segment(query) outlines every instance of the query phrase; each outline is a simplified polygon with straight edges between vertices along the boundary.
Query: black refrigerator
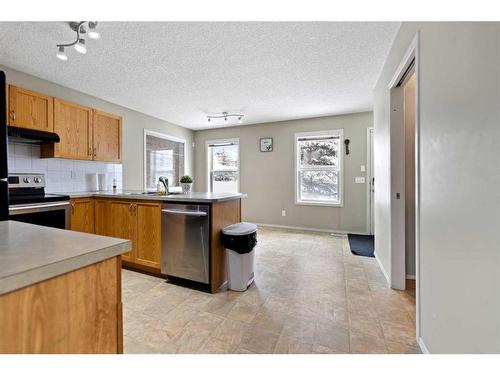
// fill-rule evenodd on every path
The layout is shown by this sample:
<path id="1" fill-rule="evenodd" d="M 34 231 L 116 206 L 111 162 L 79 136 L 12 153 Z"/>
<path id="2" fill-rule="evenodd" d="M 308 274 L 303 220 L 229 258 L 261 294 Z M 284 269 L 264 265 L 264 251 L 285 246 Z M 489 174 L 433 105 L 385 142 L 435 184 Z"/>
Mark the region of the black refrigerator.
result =
<path id="1" fill-rule="evenodd" d="M 0 221 L 7 220 L 9 215 L 8 192 L 8 153 L 7 149 L 8 145 L 7 136 L 7 124 L 6 101 L 6 80 L 4 71 L 0 71 Z"/>

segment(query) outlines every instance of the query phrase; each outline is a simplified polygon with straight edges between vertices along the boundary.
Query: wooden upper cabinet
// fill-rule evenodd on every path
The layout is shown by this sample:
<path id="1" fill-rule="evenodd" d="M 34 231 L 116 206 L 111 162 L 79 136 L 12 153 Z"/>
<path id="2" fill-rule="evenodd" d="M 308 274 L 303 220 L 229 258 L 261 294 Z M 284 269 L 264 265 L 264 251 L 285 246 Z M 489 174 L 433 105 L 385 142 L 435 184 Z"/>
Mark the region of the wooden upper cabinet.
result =
<path id="1" fill-rule="evenodd" d="M 53 109 L 53 98 L 49 96 L 21 88 L 9 84 L 9 125 L 37 130 L 54 132 Z"/>
<path id="2" fill-rule="evenodd" d="M 92 143 L 93 121 L 93 111 L 91 108 L 54 98 L 54 132 L 58 134 L 61 142 L 54 144 L 43 145 L 41 151 L 43 157 L 51 157 L 84 160 L 93 160 Z"/>
<path id="3" fill-rule="evenodd" d="M 118 162 L 122 162 L 122 117 L 96 110 L 93 110 L 94 118 L 93 123 L 94 127 L 93 134 L 93 159 L 99 161 Z"/>
<path id="4" fill-rule="evenodd" d="M 76 199 L 71 199 L 71 230 L 82 232 L 90 233 L 94 233 L 94 202 L 93 198 L 80 198 Z"/>
<path id="5" fill-rule="evenodd" d="M 137 201 L 135 204 L 134 212 L 137 220 L 137 243 L 134 262 L 160 270 L 161 235 L 161 208 L 160 204 Z"/>

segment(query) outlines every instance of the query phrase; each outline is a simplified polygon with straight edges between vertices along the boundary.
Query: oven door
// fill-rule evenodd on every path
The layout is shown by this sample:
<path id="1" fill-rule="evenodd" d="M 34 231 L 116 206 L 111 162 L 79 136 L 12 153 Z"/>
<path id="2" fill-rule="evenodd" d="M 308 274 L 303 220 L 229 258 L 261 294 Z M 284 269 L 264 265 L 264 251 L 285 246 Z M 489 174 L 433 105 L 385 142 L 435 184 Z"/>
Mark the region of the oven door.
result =
<path id="1" fill-rule="evenodd" d="M 11 205 L 9 208 L 9 219 L 16 221 L 62 229 L 69 229 L 70 225 L 70 204 L 68 200 L 63 202 L 38 203 Z"/>

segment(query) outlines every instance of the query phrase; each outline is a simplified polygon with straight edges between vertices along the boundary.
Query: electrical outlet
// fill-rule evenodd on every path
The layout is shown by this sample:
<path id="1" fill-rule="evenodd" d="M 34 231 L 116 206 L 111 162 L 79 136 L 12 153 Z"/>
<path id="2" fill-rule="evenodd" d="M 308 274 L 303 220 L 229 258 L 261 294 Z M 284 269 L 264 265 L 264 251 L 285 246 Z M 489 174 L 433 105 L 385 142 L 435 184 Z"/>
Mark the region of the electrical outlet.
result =
<path id="1" fill-rule="evenodd" d="M 361 165 L 360 170 L 361 172 L 365 172 L 366 170 L 366 169 L 365 165 Z"/>
<path id="2" fill-rule="evenodd" d="M 355 177 L 355 183 L 358 184 L 364 184 L 365 182 L 365 177 Z"/>
<path id="3" fill-rule="evenodd" d="M 284 218 L 286 215 L 286 210 L 282 210 L 282 211 L 281 213 Z"/>

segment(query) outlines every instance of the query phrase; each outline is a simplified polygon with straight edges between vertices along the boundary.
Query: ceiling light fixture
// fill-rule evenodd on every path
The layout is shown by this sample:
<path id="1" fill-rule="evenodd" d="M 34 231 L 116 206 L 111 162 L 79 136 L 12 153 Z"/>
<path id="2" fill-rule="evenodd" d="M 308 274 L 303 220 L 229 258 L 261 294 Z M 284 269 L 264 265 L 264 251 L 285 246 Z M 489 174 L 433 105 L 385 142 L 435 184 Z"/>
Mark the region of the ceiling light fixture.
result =
<path id="1" fill-rule="evenodd" d="M 83 38 L 80 38 L 77 43 L 77 44 L 74 45 L 75 50 L 80 53 L 82 54 L 86 54 L 87 50 L 86 48 L 85 41 Z"/>
<path id="2" fill-rule="evenodd" d="M 93 22 L 91 20 L 88 24 L 89 30 L 87 33 L 88 37 L 91 39 L 99 39 L 100 37 L 100 33 L 96 31 L 97 23 L 97 21 Z"/>
<path id="3" fill-rule="evenodd" d="M 74 42 L 65 44 L 57 44 L 58 50 L 57 56 L 60 60 L 64 61 L 68 60 L 68 57 L 64 51 L 65 47 L 74 47 L 77 52 L 84 54 L 87 52 L 86 43 L 85 39 L 83 38 L 83 34 L 87 34 L 90 39 L 100 39 L 100 34 L 96 30 L 97 25 L 97 21 L 82 21 L 78 22 L 70 22 L 69 25 L 71 29 L 76 33 L 76 39 Z M 86 22 L 88 25 L 88 33 L 85 27 Z"/>
<path id="4" fill-rule="evenodd" d="M 227 123 L 229 118 L 236 117 L 237 117 L 237 121 L 240 125 L 243 121 L 244 114 L 234 114 L 226 112 L 222 112 L 222 114 L 220 115 L 207 115 L 207 121 L 210 122 L 211 122 L 212 119 L 219 119 L 223 118 L 225 123 Z"/>
<path id="5" fill-rule="evenodd" d="M 66 61 L 68 58 L 65 52 L 64 53 L 64 48 L 63 46 L 59 46 L 59 49 L 56 55 L 57 57 L 58 58 L 63 61 Z"/>

